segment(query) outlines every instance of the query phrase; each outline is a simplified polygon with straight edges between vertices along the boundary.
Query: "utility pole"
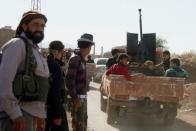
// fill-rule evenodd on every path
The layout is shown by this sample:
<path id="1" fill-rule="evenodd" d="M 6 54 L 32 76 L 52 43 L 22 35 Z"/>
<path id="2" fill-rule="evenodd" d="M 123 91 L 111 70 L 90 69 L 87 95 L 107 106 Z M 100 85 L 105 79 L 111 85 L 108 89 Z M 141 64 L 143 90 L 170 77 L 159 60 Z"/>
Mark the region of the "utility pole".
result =
<path id="1" fill-rule="evenodd" d="M 31 10 L 41 12 L 41 0 L 31 0 Z"/>
<path id="2" fill-rule="evenodd" d="M 103 46 L 101 46 L 101 57 L 103 57 Z"/>

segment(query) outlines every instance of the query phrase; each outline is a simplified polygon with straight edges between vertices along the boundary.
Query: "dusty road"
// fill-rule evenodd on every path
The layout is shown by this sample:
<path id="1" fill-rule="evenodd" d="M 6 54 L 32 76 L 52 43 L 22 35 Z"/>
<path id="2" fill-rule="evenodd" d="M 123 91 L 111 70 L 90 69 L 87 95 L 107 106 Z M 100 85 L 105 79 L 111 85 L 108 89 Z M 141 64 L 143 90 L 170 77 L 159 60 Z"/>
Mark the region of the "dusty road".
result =
<path id="1" fill-rule="evenodd" d="M 89 131 L 196 131 L 196 114 L 190 115 L 185 115 L 182 113 L 180 113 L 175 124 L 171 127 L 164 127 L 159 123 L 153 118 L 143 118 L 135 120 L 131 120 L 123 121 L 125 122 L 120 124 L 108 125 L 106 122 L 106 113 L 102 112 L 100 109 L 100 101 L 99 84 L 91 82 L 91 90 L 88 94 L 88 117 L 89 115 L 88 123 L 88 127 Z"/>

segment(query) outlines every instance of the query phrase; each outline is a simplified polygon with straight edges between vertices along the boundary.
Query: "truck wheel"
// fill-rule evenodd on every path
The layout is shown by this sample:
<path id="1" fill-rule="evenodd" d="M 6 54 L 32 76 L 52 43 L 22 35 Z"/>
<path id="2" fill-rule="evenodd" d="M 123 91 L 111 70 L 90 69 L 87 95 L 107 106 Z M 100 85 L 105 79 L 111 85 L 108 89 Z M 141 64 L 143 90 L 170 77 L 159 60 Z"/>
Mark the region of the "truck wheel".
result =
<path id="1" fill-rule="evenodd" d="M 115 122 L 117 114 L 116 109 L 116 108 L 111 106 L 110 103 L 109 99 L 108 97 L 107 104 L 107 123 L 109 124 L 113 124 Z"/>
<path id="2" fill-rule="evenodd" d="M 172 117 L 165 116 L 164 121 L 164 125 L 167 126 L 172 126 L 173 125 L 175 121 L 175 117 L 171 118 Z"/>
<path id="3" fill-rule="evenodd" d="M 167 113 L 163 119 L 164 125 L 168 126 L 172 126 L 174 124 L 177 114 L 177 106 L 173 106 L 173 107 L 167 110 Z"/>
<path id="4" fill-rule="evenodd" d="M 100 99 L 100 105 L 101 111 L 106 112 L 107 100 L 104 99 L 102 94 L 101 92 Z"/>

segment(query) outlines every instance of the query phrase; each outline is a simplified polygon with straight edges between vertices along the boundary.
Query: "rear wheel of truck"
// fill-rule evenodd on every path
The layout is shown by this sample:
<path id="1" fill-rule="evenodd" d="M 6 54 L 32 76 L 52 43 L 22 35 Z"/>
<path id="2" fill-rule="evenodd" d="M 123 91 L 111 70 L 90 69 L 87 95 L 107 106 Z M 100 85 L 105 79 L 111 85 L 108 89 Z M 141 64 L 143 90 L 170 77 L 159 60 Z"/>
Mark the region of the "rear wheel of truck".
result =
<path id="1" fill-rule="evenodd" d="M 163 121 L 165 126 L 172 126 L 175 122 L 177 114 L 177 106 L 176 105 L 172 105 L 174 106 L 172 107 L 167 110 L 167 114 L 164 116 Z"/>
<path id="2" fill-rule="evenodd" d="M 107 113 L 107 122 L 108 124 L 112 124 L 115 123 L 117 115 L 117 112 L 115 107 L 111 106 L 110 101 L 110 100 L 108 97 L 107 104 L 107 109 L 106 107 Z"/>
<path id="3" fill-rule="evenodd" d="M 167 115 L 164 119 L 164 125 L 167 126 L 172 126 L 174 124 L 176 117 L 170 118 L 168 118 Z"/>
<path id="4" fill-rule="evenodd" d="M 101 92 L 100 95 L 101 93 L 100 98 L 100 105 L 101 111 L 106 112 L 107 100 L 103 98 L 103 94 Z"/>

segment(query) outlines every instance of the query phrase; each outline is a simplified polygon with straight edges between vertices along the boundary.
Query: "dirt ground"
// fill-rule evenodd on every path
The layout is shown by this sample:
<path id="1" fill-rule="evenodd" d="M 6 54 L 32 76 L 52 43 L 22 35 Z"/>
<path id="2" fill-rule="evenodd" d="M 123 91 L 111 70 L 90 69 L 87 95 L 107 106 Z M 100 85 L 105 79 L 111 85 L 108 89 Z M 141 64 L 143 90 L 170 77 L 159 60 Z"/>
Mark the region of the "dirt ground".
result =
<path id="1" fill-rule="evenodd" d="M 189 76 L 187 80 L 186 79 L 186 83 L 195 83 L 196 81 L 196 67 L 189 64 L 185 64 L 181 66 L 183 67 L 182 68 L 186 70 L 187 71 Z"/>
<path id="2" fill-rule="evenodd" d="M 101 111 L 100 108 L 100 104 L 99 100 L 100 100 L 99 96 L 100 96 L 98 88 L 100 86 L 97 84 L 93 84 L 93 88 L 88 94 L 88 113 L 89 117 L 88 122 L 88 131 L 131 131 L 129 130 L 136 131 L 186 131 L 196 131 L 196 94 L 196 83 L 194 83 L 186 85 L 186 89 L 190 96 L 185 98 L 183 101 L 181 101 L 182 106 L 178 112 L 178 115 L 175 124 L 171 127 L 164 127 L 157 123 L 156 120 L 148 118 L 147 116 L 147 120 L 143 119 L 143 118 L 139 121 L 139 125 L 138 125 L 136 120 L 130 121 L 126 121 L 129 122 L 124 124 L 118 125 L 108 125 L 106 121 L 106 117 L 107 117 L 106 113 Z M 69 112 L 68 113 L 68 119 L 70 130 L 71 131 L 72 131 L 71 126 L 71 116 Z"/>
<path id="3" fill-rule="evenodd" d="M 196 112 L 196 83 L 192 83 L 190 84 L 186 84 L 186 87 L 185 88 L 189 96 L 184 98 L 181 102 L 182 106 L 180 110 L 183 112 Z"/>

